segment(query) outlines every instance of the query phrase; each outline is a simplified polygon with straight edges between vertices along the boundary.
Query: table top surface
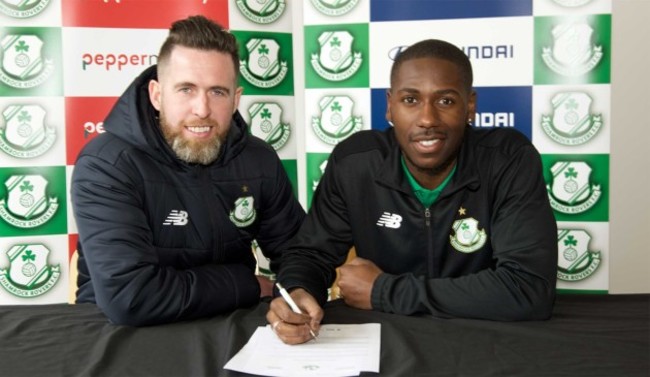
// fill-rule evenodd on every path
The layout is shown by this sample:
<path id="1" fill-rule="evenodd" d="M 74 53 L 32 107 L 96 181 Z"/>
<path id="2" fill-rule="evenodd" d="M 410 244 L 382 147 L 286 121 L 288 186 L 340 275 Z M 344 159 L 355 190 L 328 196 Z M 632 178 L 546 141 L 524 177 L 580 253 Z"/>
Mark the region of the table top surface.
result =
<path id="1" fill-rule="evenodd" d="M 650 295 L 558 295 L 553 317 L 548 321 L 504 322 L 464 319 L 442 319 L 429 316 L 404 316 L 352 309 L 338 300 L 326 305 L 324 323 L 381 323 L 381 376 L 650 376 Z M 111 325 L 95 305 L 0 306 L 0 376 L 241 376 L 246 374 L 223 369 L 223 365 L 243 347 L 258 326 L 264 326 L 268 303 L 262 302 L 256 306 L 209 318 L 158 326 L 136 328 Z"/>

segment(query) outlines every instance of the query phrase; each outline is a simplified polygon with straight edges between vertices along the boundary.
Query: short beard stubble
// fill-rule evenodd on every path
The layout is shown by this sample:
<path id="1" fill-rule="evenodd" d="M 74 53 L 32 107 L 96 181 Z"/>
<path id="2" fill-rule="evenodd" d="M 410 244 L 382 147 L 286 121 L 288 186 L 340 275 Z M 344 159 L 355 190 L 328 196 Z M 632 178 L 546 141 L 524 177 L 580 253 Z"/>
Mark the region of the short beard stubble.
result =
<path id="1" fill-rule="evenodd" d="M 177 128 L 172 127 L 167 121 L 161 110 L 159 123 L 165 140 L 175 153 L 179 159 L 188 163 L 194 163 L 204 165 L 208 165 L 215 161 L 219 156 L 223 142 L 221 135 L 217 134 L 212 138 L 205 140 L 193 140 L 185 138 L 182 133 L 182 129 L 190 124 L 183 123 Z M 218 124 L 211 120 L 205 120 L 196 125 L 206 125 L 219 128 Z"/>

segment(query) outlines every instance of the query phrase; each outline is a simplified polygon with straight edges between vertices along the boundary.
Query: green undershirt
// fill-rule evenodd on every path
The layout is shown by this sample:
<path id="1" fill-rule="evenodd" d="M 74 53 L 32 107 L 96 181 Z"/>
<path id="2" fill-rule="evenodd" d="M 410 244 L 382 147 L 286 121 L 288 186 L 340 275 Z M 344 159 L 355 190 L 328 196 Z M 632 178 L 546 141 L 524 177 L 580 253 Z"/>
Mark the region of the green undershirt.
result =
<path id="1" fill-rule="evenodd" d="M 403 155 L 401 158 L 401 164 L 406 176 L 409 183 L 413 190 L 415 195 L 419 201 L 423 204 L 425 208 L 429 208 L 436 200 L 442 191 L 450 181 L 456 169 L 456 164 L 452 169 L 452 170 L 449 174 L 439 186 L 432 190 L 427 189 L 422 187 L 411 174 L 407 167 Z"/>

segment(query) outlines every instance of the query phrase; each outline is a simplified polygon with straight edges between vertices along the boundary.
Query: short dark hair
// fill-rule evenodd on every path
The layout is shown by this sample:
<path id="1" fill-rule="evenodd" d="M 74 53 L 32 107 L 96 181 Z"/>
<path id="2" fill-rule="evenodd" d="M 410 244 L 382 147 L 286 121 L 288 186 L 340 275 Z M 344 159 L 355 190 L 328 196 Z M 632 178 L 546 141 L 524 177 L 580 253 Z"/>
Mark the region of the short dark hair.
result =
<path id="1" fill-rule="evenodd" d="M 435 58 L 449 61 L 458 67 L 467 90 L 471 92 L 473 81 L 473 75 L 471 63 L 467 55 L 460 49 L 456 46 L 446 41 L 434 39 L 426 39 L 418 42 L 408 47 L 400 52 L 395 59 L 391 69 L 390 80 L 392 86 L 397 71 L 403 62 L 414 59 L 423 58 Z"/>
<path id="2" fill-rule="evenodd" d="M 239 69 L 239 58 L 238 45 L 234 36 L 217 23 L 201 15 L 195 15 L 182 20 L 175 21 L 169 30 L 169 34 L 161 47 L 158 56 L 158 72 L 160 75 L 160 67 L 165 65 L 169 60 L 172 51 L 175 46 L 179 46 L 208 51 L 216 51 L 226 53 L 231 56 L 234 66 L 236 75 L 238 75 Z"/>

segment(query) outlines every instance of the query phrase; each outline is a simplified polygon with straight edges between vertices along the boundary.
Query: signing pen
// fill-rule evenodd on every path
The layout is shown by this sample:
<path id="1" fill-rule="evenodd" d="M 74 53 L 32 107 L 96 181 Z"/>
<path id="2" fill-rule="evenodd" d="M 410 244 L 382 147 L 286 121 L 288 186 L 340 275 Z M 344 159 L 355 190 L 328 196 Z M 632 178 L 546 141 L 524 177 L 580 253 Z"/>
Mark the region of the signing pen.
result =
<path id="1" fill-rule="evenodd" d="M 293 312 L 298 314 L 302 314 L 302 312 L 295 302 L 289 294 L 279 282 L 276 282 L 276 285 L 280 293 L 284 299 L 291 308 Z M 316 335 L 310 327 L 310 333 L 313 338 L 316 339 Z"/>

